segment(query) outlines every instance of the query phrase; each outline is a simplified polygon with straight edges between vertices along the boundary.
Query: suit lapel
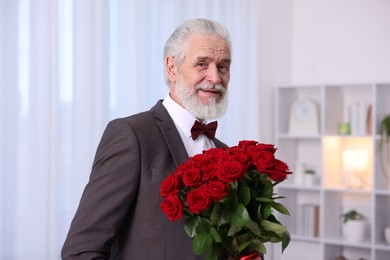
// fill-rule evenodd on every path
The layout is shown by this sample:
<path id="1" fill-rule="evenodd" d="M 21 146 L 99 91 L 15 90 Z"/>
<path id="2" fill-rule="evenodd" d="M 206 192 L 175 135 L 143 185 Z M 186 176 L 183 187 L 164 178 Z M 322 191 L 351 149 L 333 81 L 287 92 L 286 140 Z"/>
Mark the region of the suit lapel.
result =
<path id="1" fill-rule="evenodd" d="M 227 145 L 216 138 L 213 140 L 213 141 L 216 148 L 221 148 L 228 147 Z"/>
<path id="2" fill-rule="evenodd" d="M 186 150 L 172 119 L 169 114 L 165 108 L 162 104 L 162 100 L 159 100 L 156 105 L 152 107 L 151 111 L 155 117 L 156 123 L 160 129 L 163 135 L 168 148 L 170 152 L 177 167 L 181 164 L 189 159 Z"/>
<path id="3" fill-rule="evenodd" d="M 160 129 L 165 139 L 165 141 L 177 167 L 181 164 L 189 159 L 186 150 L 178 132 L 175 126 L 173 121 L 168 112 L 162 104 L 162 100 L 159 100 L 155 106 L 151 110 L 155 118 L 156 122 Z M 216 138 L 214 140 L 215 147 L 219 148 L 228 146 Z"/>

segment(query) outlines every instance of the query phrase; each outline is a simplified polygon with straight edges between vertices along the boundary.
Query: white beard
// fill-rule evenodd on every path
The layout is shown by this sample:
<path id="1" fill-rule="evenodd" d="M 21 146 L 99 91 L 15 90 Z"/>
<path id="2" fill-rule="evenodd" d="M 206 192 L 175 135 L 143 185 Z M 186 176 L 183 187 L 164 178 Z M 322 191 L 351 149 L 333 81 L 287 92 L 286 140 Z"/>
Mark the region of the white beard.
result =
<path id="1" fill-rule="evenodd" d="M 227 109 L 228 103 L 228 91 L 220 84 L 216 85 L 208 83 L 200 83 L 195 87 L 195 91 L 191 93 L 191 89 L 184 80 L 182 75 L 179 76 L 176 82 L 175 94 L 180 100 L 187 111 L 188 111 L 195 117 L 202 120 L 209 119 L 214 119 L 222 117 L 225 113 Z M 220 91 L 222 97 L 218 103 L 215 97 L 210 97 L 206 105 L 197 98 L 197 92 L 201 89 L 212 89 Z"/>

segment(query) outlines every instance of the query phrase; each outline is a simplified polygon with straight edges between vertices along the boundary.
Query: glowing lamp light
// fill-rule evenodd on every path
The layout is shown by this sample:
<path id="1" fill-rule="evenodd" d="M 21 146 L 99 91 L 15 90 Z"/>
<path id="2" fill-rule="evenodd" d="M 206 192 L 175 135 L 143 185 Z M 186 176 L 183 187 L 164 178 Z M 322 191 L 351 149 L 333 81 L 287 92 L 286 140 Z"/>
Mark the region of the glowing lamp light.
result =
<path id="1" fill-rule="evenodd" d="M 365 150 L 347 150 L 343 151 L 343 164 L 344 170 L 351 171 L 365 171 L 367 170 L 368 162 L 368 152 Z"/>
<path id="2" fill-rule="evenodd" d="M 361 188 L 366 182 L 364 177 L 367 171 L 368 165 L 368 152 L 365 150 L 344 150 L 342 154 L 343 170 L 344 170 L 345 184 L 350 187 Z"/>

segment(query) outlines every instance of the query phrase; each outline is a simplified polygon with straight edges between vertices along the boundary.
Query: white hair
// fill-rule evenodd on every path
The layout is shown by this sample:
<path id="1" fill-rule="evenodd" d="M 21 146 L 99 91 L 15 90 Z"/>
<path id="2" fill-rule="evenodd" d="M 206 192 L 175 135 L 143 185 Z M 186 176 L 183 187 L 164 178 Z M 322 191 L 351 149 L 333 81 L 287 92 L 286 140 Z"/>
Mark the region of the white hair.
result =
<path id="1" fill-rule="evenodd" d="M 189 35 L 193 33 L 206 34 L 215 34 L 219 36 L 226 41 L 231 52 L 231 45 L 230 36 L 228 31 L 225 26 L 215 21 L 207 19 L 193 19 L 189 20 L 185 20 L 172 34 L 168 39 L 165 44 L 164 51 L 164 73 L 165 79 L 169 87 L 169 82 L 165 70 L 165 61 L 168 56 L 175 57 L 175 66 L 180 67 L 183 62 L 186 55 L 186 41 Z"/>

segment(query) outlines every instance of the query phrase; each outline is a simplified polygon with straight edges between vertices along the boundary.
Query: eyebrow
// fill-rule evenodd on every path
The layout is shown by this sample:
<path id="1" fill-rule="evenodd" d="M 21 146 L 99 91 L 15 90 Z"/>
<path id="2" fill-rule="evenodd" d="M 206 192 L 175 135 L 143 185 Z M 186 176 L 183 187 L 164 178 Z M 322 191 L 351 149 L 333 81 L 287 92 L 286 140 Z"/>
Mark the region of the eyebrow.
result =
<path id="1" fill-rule="evenodd" d="M 204 61 L 211 60 L 211 58 L 207 56 L 200 56 L 196 58 L 195 62 Z M 221 60 L 217 63 L 229 63 L 229 64 L 231 63 L 231 59 L 229 58 L 225 58 Z"/>
<path id="2" fill-rule="evenodd" d="M 200 61 L 210 60 L 211 59 L 207 56 L 201 56 L 197 57 L 195 61 L 197 62 Z"/>

